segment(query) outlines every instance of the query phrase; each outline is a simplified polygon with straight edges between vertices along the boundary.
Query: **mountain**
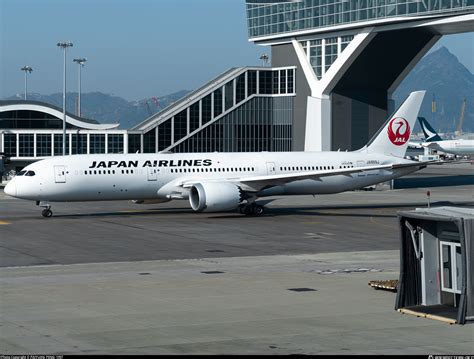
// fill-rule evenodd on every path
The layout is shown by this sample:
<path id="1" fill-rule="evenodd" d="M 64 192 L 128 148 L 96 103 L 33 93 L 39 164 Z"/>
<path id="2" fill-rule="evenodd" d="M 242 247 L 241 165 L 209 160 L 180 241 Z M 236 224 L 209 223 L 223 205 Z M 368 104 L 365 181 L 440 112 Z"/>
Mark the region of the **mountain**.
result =
<path id="1" fill-rule="evenodd" d="M 122 129 L 127 129 L 132 127 L 174 102 L 186 95 L 190 91 L 186 90 L 182 90 L 171 94 L 137 101 L 128 101 L 120 97 L 99 92 L 81 93 L 81 117 L 97 120 L 102 123 L 114 123 L 119 122 Z M 48 103 L 62 108 L 62 93 L 56 93 L 49 95 L 44 95 L 33 93 L 28 93 L 28 99 Z M 77 92 L 68 92 L 66 98 L 66 108 L 68 112 L 76 113 Z M 23 99 L 23 93 L 5 99 L 8 100 Z"/>
<path id="2" fill-rule="evenodd" d="M 466 98 L 465 116 L 462 128 L 463 132 L 474 132 L 474 76 L 446 47 L 442 47 L 437 50 L 427 54 L 420 61 L 399 86 L 394 94 L 394 99 L 397 106 L 407 97 L 410 92 L 418 90 L 427 90 L 419 115 L 424 117 L 431 123 L 434 128 L 440 132 L 455 132 L 461 112 L 461 106 L 464 98 Z M 432 114 L 432 107 L 433 95 L 436 103 L 436 112 Z M 421 131 L 418 124 L 414 132 Z"/>

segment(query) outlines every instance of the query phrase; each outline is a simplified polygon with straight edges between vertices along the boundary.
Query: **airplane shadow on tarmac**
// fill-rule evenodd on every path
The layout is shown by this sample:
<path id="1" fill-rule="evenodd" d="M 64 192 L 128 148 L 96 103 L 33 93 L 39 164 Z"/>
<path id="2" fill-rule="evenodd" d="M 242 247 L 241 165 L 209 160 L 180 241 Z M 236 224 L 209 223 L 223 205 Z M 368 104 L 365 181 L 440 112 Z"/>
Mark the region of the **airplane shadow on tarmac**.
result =
<path id="1" fill-rule="evenodd" d="M 407 203 L 352 205 L 340 205 L 310 206 L 298 207 L 294 206 L 288 207 L 267 207 L 263 217 L 273 217 L 293 215 L 304 216 L 310 216 L 359 217 L 363 218 L 367 217 L 382 218 L 395 218 L 397 214 L 384 214 L 376 213 L 375 210 L 396 208 L 405 209 L 422 208 L 427 206 L 427 202 L 418 202 L 414 203 Z M 198 216 L 204 216 L 209 219 L 217 219 L 243 218 L 248 219 L 259 218 L 256 216 L 246 216 L 236 212 L 208 213 L 195 214 L 190 208 L 148 208 L 150 209 L 113 211 L 107 212 L 63 214 L 55 214 L 52 218 L 64 218 L 101 217 L 121 217 L 162 216 L 191 215 L 193 220 Z M 448 201 L 431 202 L 431 207 L 449 206 L 474 207 L 474 203 L 455 203 Z M 366 213 L 359 213 L 356 211 L 361 209 L 370 210 L 374 210 Z M 334 212 L 338 210 L 345 211 L 340 213 Z"/>
<path id="2" fill-rule="evenodd" d="M 399 178 L 394 180 L 394 189 L 422 188 L 425 187 L 434 187 L 457 186 L 474 185 L 474 175 L 454 175 L 450 176 L 441 176 L 425 178 L 421 177 L 413 178 Z"/>

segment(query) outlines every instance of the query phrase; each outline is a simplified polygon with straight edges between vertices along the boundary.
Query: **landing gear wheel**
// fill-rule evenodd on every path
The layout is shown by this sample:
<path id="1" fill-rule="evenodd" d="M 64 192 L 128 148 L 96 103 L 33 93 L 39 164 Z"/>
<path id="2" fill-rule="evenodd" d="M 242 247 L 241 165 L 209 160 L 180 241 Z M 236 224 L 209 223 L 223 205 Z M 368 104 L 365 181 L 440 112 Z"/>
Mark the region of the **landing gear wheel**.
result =
<path id="1" fill-rule="evenodd" d="M 255 204 L 255 203 L 239 206 L 239 212 L 248 216 L 259 216 L 263 215 L 265 211 L 264 206 Z"/>
<path id="2" fill-rule="evenodd" d="M 254 208 L 254 214 L 258 216 L 260 216 L 264 214 L 264 207 L 261 205 L 256 205 Z"/>
<path id="3" fill-rule="evenodd" d="M 52 212 L 48 207 L 47 209 L 43 209 L 42 214 L 43 217 L 51 217 L 53 213 Z"/>

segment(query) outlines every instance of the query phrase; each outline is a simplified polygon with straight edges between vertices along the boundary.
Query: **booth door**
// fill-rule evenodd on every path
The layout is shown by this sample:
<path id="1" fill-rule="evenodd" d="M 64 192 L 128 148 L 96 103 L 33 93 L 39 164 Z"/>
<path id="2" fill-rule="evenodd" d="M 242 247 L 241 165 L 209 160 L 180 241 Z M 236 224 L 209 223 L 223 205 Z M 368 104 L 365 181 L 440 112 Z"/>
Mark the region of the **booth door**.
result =
<path id="1" fill-rule="evenodd" d="M 441 283 L 441 290 L 449 293 L 453 293 L 453 301 L 456 305 L 456 294 L 461 294 L 462 282 L 462 277 L 463 273 L 462 269 L 461 246 L 459 243 L 440 241 L 440 251 L 441 271 L 440 275 Z"/>

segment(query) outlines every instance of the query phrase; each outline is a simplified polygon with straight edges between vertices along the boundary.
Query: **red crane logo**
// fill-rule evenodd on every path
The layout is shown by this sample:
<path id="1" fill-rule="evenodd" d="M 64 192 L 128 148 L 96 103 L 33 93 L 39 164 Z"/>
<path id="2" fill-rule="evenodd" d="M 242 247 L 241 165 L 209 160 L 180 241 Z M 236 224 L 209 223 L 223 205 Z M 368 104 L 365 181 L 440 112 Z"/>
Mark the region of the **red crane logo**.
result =
<path id="1" fill-rule="evenodd" d="M 389 122 L 388 129 L 388 136 L 390 140 L 394 145 L 399 146 L 404 145 L 409 139 L 411 131 L 410 130 L 410 125 L 406 119 L 399 117 L 401 118 L 394 118 Z"/>

